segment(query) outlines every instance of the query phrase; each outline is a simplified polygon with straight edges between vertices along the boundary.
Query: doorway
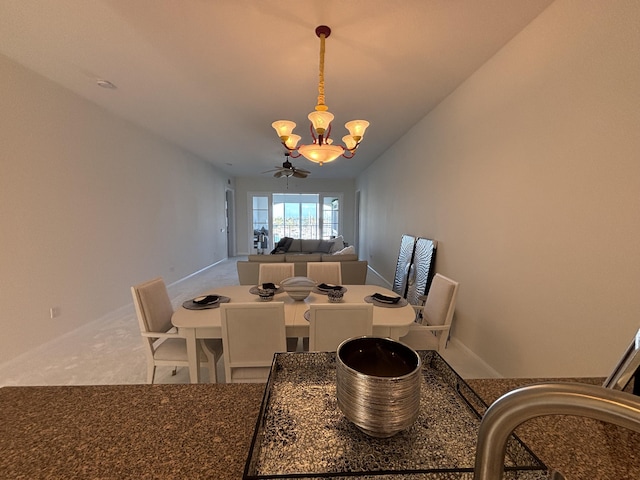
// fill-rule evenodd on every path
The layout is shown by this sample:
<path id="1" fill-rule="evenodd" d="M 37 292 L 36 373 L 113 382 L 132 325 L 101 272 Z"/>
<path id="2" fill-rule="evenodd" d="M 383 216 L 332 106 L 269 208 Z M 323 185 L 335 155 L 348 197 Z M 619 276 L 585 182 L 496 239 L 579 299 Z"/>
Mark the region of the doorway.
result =
<path id="1" fill-rule="evenodd" d="M 225 217 L 226 229 L 227 251 L 228 258 L 236 257 L 235 232 L 235 200 L 234 190 L 226 188 L 225 193 Z"/>

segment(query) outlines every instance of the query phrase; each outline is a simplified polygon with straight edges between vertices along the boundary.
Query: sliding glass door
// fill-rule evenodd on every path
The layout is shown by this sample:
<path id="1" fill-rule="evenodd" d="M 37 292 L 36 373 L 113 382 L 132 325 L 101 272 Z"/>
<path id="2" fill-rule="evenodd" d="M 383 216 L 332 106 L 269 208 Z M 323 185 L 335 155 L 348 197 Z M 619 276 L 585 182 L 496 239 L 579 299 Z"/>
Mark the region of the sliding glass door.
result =
<path id="1" fill-rule="evenodd" d="M 250 193 L 249 203 L 252 207 L 250 214 L 252 231 L 251 246 L 254 252 L 261 247 L 257 245 L 263 235 L 267 237 L 268 246 L 261 249 L 272 249 L 274 244 L 284 237 L 307 239 L 329 239 L 339 235 L 341 230 L 341 222 L 342 194 L 318 193 Z"/>

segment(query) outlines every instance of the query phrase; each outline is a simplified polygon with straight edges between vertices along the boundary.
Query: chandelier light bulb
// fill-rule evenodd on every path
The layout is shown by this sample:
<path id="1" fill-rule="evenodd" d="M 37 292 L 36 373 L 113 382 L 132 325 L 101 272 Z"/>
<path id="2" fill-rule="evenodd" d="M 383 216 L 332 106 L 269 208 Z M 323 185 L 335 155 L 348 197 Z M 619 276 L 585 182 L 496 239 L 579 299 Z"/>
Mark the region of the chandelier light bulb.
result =
<path id="1" fill-rule="evenodd" d="M 351 135 L 347 135 L 343 137 L 342 136 L 342 140 L 346 146 L 347 149 L 351 151 L 354 150 L 357 145 L 357 141 Z"/>
<path id="2" fill-rule="evenodd" d="M 308 119 L 310 120 L 317 135 L 324 135 L 326 130 L 329 128 L 331 122 L 334 118 L 334 115 L 327 111 L 319 111 L 317 110 L 312 112 L 308 115 Z"/>
<path id="3" fill-rule="evenodd" d="M 286 147 L 290 150 L 295 150 L 297 147 L 298 142 L 302 139 L 301 138 L 300 136 L 296 134 L 290 134 L 287 139 L 287 140 L 284 141 Z"/>
<path id="4" fill-rule="evenodd" d="M 280 120 L 272 123 L 272 126 L 276 131 L 279 136 L 283 142 L 286 142 L 286 138 L 287 138 L 291 135 L 293 130 L 296 126 L 296 123 L 291 121 L 285 120 Z"/>
<path id="5" fill-rule="evenodd" d="M 362 141 L 361 140 L 364 135 L 365 131 L 369 125 L 369 122 L 364 120 L 354 120 L 346 123 L 345 126 L 356 142 Z"/>

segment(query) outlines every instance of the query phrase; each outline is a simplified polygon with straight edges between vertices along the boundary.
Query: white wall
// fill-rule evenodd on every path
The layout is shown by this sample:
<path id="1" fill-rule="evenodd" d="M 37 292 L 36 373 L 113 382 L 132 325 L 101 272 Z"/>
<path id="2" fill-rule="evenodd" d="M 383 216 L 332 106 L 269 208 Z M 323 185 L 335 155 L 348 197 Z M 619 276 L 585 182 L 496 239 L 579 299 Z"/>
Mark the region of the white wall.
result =
<path id="1" fill-rule="evenodd" d="M 640 326 L 640 3 L 634 1 L 558 0 L 407 134 L 358 179 L 363 208 L 363 257 L 387 278 L 392 278 L 396 257 L 387 253 L 399 247 L 400 235 L 406 232 L 439 240 L 436 270 L 461 282 L 453 334 L 504 376 L 606 375 Z"/>
<path id="2" fill-rule="evenodd" d="M 251 219 L 248 201 L 248 193 L 264 192 L 269 193 L 343 193 L 343 216 L 342 223 L 344 240 L 352 245 L 354 241 L 355 209 L 355 179 L 336 180 L 306 178 L 307 179 L 289 179 L 288 189 L 286 179 L 282 178 L 277 179 L 271 176 L 262 177 L 235 177 L 236 189 L 235 193 L 237 228 L 237 251 L 239 255 L 247 255 L 250 244 L 248 239 L 252 237 L 250 226 Z"/>
<path id="3" fill-rule="evenodd" d="M 0 329 L 0 363 L 131 302 L 129 286 L 161 274 L 168 284 L 226 257 L 226 234 L 219 229 L 224 228 L 224 193 L 227 180 L 208 163 L 114 116 L 5 58 L 0 56 L 0 157 Z M 61 316 L 52 321 L 49 317 L 49 308 L 61 308 Z"/>

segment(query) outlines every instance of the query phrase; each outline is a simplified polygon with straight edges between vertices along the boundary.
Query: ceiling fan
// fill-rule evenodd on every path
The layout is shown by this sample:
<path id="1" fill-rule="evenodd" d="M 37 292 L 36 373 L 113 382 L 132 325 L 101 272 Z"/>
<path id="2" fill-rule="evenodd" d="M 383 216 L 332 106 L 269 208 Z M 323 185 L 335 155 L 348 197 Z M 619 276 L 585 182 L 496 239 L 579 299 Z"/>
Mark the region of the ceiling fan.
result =
<path id="1" fill-rule="evenodd" d="M 295 168 L 289 160 L 290 154 L 289 152 L 285 152 L 285 160 L 282 165 L 282 167 L 275 167 L 275 169 L 269 170 L 261 173 L 267 173 L 276 172 L 272 175 L 277 178 L 284 176 L 288 178 L 292 176 L 298 178 L 306 178 L 311 172 L 307 170 L 300 168 Z"/>

